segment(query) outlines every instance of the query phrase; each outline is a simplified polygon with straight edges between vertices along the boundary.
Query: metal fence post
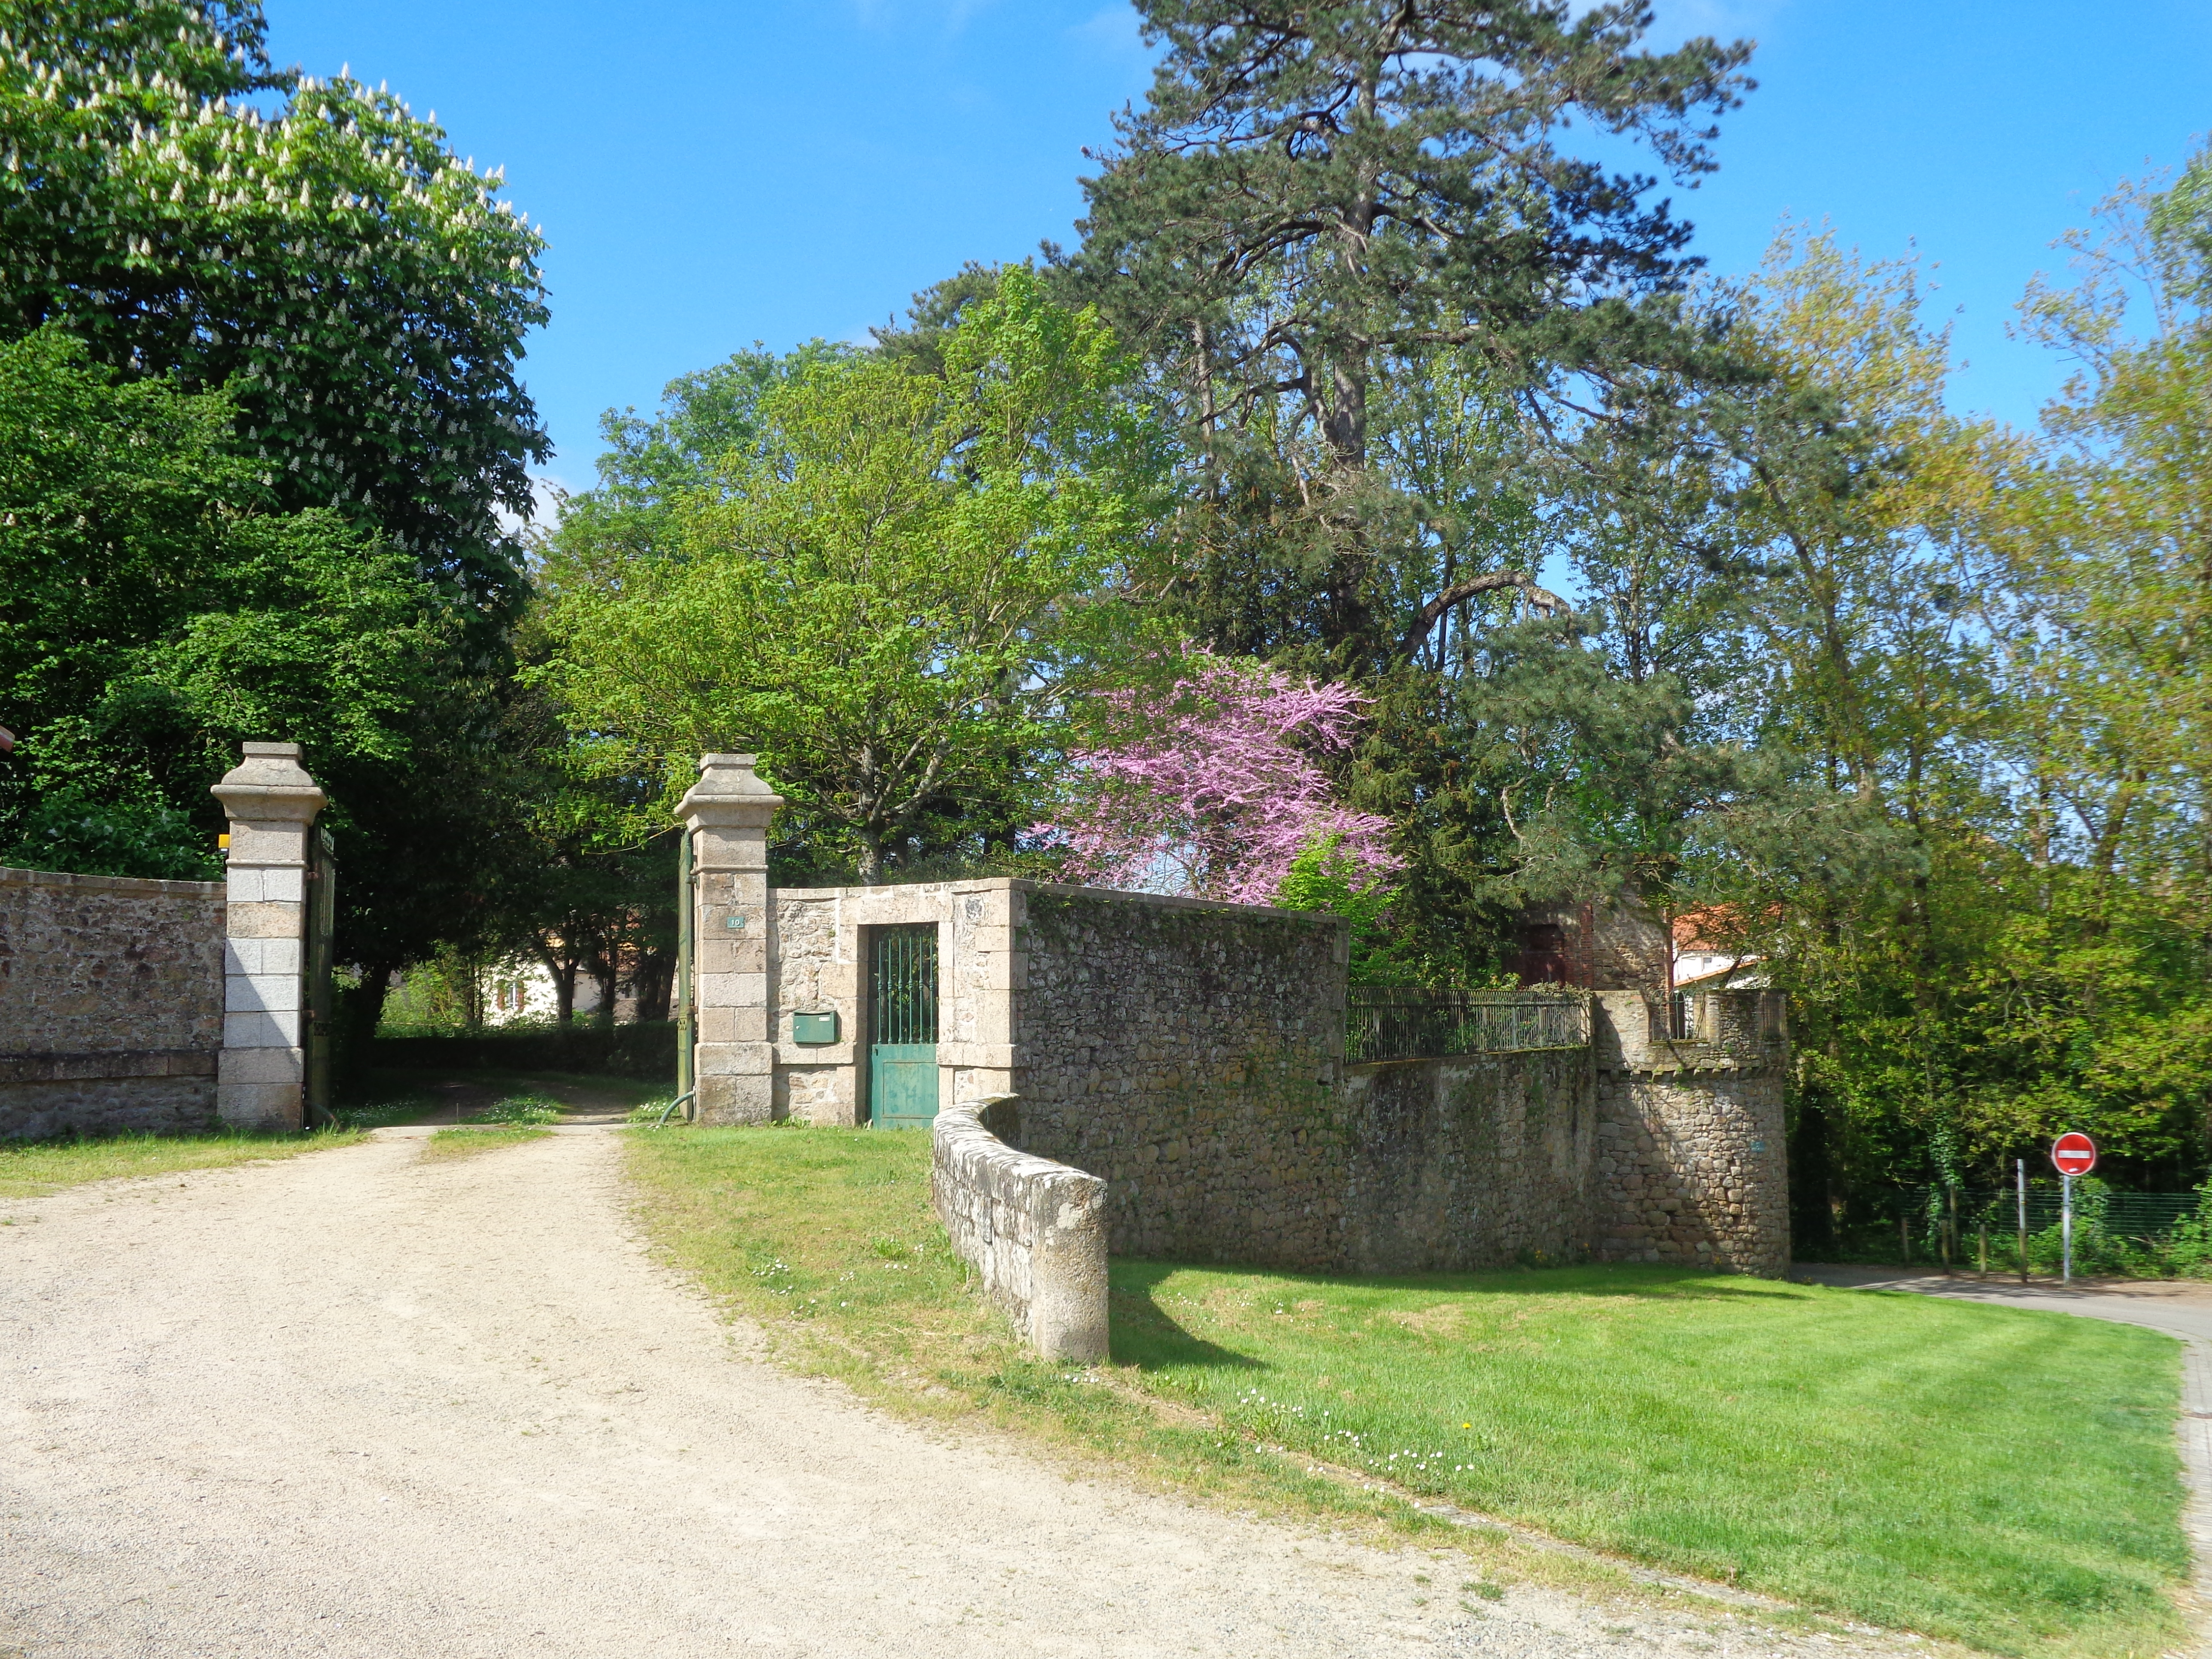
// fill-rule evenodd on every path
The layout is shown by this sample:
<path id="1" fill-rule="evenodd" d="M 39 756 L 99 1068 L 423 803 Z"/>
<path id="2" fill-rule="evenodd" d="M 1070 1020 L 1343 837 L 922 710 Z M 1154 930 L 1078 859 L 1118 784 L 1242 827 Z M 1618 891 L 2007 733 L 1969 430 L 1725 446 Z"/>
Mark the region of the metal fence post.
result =
<path id="1" fill-rule="evenodd" d="M 2016 1159 L 2017 1234 L 2019 1272 L 2021 1284 L 2029 1283 L 2027 1205 L 2024 1159 Z"/>
<path id="2" fill-rule="evenodd" d="M 2062 1284 L 2070 1284 L 2073 1233 L 2073 1176 L 2062 1172 L 2062 1231 L 2063 1250 Z"/>

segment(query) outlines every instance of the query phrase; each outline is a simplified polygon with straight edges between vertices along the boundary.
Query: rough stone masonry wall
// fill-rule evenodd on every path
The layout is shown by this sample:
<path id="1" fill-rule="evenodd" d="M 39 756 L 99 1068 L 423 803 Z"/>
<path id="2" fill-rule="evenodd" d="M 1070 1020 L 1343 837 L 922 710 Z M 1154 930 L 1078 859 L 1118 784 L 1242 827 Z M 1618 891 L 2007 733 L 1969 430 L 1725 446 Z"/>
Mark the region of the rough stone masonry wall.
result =
<path id="1" fill-rule="evenodd" d="M 1340 1264 L 1351 1151 L 1340 1089 L 1346 940 L 1343 923 L 1329 916 L 1026 884 L 1026 920 L 1016 933 L 1021 967 L 1013 1002 L 1021 1149 L 1105 1178 L 1109 1247 L 1118 1254 L 1319 1267 Z"/>
<path id="2" fill-rule="evenodd" d="M 0 868 L 0 1138 L 40 1138 L 61 1134 L 202 1130 L 214 1122 L 218 1055 L 223 1041 L 225 899 L 222 884 L 111 878 Z"/>
<path id="3" fill-rule="evenodd" d="M 1597 1122 L 1590 1051 L 1576 1048 L 1385 1062 L 1347 1067 L 1345 1086 L 1350 1156 L 1341 1250 L 1344 1265 L 1366 1272 L 1453 1271 L 1522 1261 L 1564 1262 L 1586 1258 L 1592 1246 L 1591 1172 Z"/>
<path id="4" fill-rule="evenodd" d="M 1566 1261 L 1591 1255 L 1598 1216 L 1593 1178 L 1599 1120 L 1590 1049 L 1522 1052 L 1346 1066 L 1341 1063 L 1346 973 L 1340 924 L 1322 916 L 1040 886 L 1029 894 L 1016 1012 L 1020 1147 L 1106 1178 L 1109 1245 L 1118 1254 L 1359 1272 L 1449 1271 L 1533 1258 Z"/>
<path id="5" fill-rule="evenodd" d="M 939 1048 L 941 1102 L 971 1101 L 1011 1091 L 1012 1075 L 1012 935 L 1030 884 L 994 879 L 894 884 L 869 888 L 782 889 L 771 894 L 774 947 L 770 954 L 769 1005 L 775 1064 L 774 1116 L 823 1124 L 849 1125 L 867 1121 L 865 1073 L 860 1062 L 869 1042 L 865 964 L 870 930 L 880 927 L 930 923 L 938 928 L 940 956 Z M 799 1045 L 791 1037 L 793 1014 L 827 1012 L 838 1014 L 839 1041 L 828 1045 Z"/>
<path id="6" fill-rule="evenodd" d="M 1597 1022 L 1596 1254 L 1602 1259 L 1715 1267 L 1771 1276 L 1787 1273 L 1790 1247 L 1781 1038 L 1775 1022 L 1760 1020 L 1757 999 L 1776 993 L 1719 993 L 1716 1024 L 1727 1042 L 1675 1042 L 1664 1037 L 1663 1012 L 1636 993 L 1600 994 L 1606 1017 Z"/>
<path id="7" fill-rule="evenodd" d="M 1008 1314 L 1032 1347 L 1048 1357 L 1096 1363 L 1108 1357 L 1106 1183 L 1093 1176 L 1012 1149 L 999 1135 L 1013 1133 L 1015 1097 L 1000 1097 L 989 1101 L 945 1105 L 933 1124 L 932 1200 L 957 1254 L 977 1267 L 986 1297 Z"/>

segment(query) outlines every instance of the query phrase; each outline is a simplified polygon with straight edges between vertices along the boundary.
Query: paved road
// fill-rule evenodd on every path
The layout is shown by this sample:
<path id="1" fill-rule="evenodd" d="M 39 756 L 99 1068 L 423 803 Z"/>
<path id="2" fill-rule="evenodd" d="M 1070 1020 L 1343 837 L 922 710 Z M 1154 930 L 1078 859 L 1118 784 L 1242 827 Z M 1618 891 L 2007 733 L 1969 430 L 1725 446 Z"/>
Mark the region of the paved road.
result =
<path id="1" fill-rule="evenodd" d="M 440 1656 L 1084 1656 L 1565 1655 L 1638 1652 L 1836 1655 L 1847 1644 L 1591 1604 L 1524 1585 L 1496 1607 L 1462 1607 L 1458 1562 L 1359 1547 L 1066 1474 L 991 1438 L 927 1433 L 748 1356 L 745 1336 L 646 1256 L 628 1218 L 616 1133 L 588 1128 L 465 1159 L 422 1164 L 419 1138 L 399 1136 L 277 1164 L 86 1188 L 1 1207 L 0 1390 L 0 1655 L 234 1659 L 313 1655 L 415 1659 Z"/>
<path id="2" fill-rule="evenodd" d="M 2212 1285 L 2187 1281 L 2079 1280 L 2070 1288 L 2041 1279 L 2023 1285 L 2015 1279 L 1996 1277 L 1983 1281 L 1967 1274 L 1952 1276 L 1876 1267 L 1796 1264 L 1791 1276 L 1805 1281 L 1844 1287 L 1900 1291 L 2045 1311 L 2060 1312 L 2156 1328 L 2191 1340 L 2212 1341 Z"/>

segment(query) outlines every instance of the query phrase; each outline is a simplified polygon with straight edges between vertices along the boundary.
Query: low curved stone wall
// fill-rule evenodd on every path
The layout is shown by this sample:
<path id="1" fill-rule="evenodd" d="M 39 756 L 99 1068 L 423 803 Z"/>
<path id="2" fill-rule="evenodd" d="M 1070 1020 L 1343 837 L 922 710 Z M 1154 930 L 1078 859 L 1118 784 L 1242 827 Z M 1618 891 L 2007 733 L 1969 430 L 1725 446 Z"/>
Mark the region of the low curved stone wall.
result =
<path id="1" fill-rule="evenodd" d="M 1018 1097 L 1001 1096 L 941 1109 L 933 1127 L 932 1199 L 956 1251 L 979 1270 L 986 1295 L 1012 1317 L 1030 1346 L 1049 1358 L 1094 1362 L 1108 1357 L 1106 1182 L 1095 1176 L 1012 1148 L 994 1130 L 1011 1135 Z"/>

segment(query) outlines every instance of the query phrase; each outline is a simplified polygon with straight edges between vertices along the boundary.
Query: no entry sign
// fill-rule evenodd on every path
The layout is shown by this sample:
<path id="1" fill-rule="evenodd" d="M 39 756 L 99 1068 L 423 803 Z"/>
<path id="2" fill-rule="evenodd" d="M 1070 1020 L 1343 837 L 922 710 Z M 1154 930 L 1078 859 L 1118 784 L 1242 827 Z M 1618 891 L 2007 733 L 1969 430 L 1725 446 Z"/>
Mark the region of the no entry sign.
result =
<path id="1" fill-rule="evenodd" d="M 2087 1174 L 2094 1168 L 2097 1158 L 2096 1148 L 2089 1136 L 2078 1133 L 2069 1133 L 2059 1137 L 2053 1144 L 2051 1155 L 2055 1166 L 2063 1176 L 2076 1176 Z"/>

